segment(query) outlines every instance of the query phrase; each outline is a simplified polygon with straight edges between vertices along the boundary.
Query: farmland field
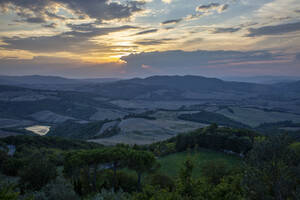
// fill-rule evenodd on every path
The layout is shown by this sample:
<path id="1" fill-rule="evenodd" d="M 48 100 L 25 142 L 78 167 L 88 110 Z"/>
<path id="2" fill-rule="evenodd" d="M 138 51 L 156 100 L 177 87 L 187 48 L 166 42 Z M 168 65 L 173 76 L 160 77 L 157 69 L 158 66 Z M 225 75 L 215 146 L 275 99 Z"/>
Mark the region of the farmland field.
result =
<path id="1" fill-rule="evenodd" d="M 224 109 L 217 111 L 217 113 L 221 114 L 231 119 L 250 126 L 254 127 L 258 126 L 262 123 L 272 123 L 286 120 L 290 120 L 296 123 L 300 122 L 300 115 L 289 113 L 281 112 L 269 111 L 265 111 L 261 109 L 249 108 L 234 107 L 230 107 L 230 111 L 229 109 Z"/>
<path id="2" fill-rule="evenodd" d="M 201 169 L 204 165 L 206 162 L 214 160 L 224 160 L 228 165 L 233 167 L 238 165 L 241 164 L 241 159 L 238 157 L 233 155 L 229 155 L 224 153 L 213 151 L 205 149 L 202 149 L 196 152 L 182 152 L 173 154 L 163 157 L 159 159 L 159 163 L 161 164 L 161 168 L 159 170 L 161 173 L 166 174 L 172 177 L 176 177 L 179 173 L 180 169 L 187 158 L 190 158 L 193 162 L 194 166 L 193 175 L 195 177 L 201 177 Z"/>

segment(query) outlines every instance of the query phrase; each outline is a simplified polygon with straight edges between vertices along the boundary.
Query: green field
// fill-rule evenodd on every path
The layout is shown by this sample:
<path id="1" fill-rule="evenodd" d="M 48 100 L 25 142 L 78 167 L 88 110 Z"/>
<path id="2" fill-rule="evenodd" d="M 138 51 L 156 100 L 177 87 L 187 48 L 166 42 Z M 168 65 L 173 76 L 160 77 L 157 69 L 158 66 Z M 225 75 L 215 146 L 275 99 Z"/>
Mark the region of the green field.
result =
<path id="1" fill-rule="evenodd" d="M 261 109 L 251 108 L 234 107 L 230 107 L 230 110 L 226 109 L 219 110 L 217 113 L 221 114 L 235 121 L 254 127 L 258 126 L 263 123 L 274 123 L 276 122 L 289 120 L 294 122 L 295 123 L 299 123 L 300 121 L 300 116 L 295 114 L 282 112 L 272 111 L 266 111 Z"/>
<path id="2" fill-rule="evenodd" d="M 191 158 L 194 164 L 193 176 L 197 178 L 201 176 L 201 169 L 205 164 L 206 162 L 214 160 L 219 160 L 221 159 L 225 161 L 229 165 L 233 167 L 238 165 L 241 164 L 241 160 L 239 157 L 218 152 L 204 149 L 202 149 L 196 152 L 187 153 L 189 152 L 182 152 L 173 154 L 163 157 L 158 160 L 161 165 L 161 167 L 159 171 L 164 174 L 166 174 L 172 177 L 176 177 L 178 174 L 182 165 L 187 158 Z"/>

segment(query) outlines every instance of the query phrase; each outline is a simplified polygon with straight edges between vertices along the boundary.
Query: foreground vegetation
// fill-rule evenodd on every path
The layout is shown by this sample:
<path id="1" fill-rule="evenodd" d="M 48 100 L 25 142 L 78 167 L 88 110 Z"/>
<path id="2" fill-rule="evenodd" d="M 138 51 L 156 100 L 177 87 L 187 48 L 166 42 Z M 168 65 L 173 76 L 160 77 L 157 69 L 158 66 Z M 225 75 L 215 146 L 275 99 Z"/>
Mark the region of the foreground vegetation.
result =
<path id="1" fill-rule="evenodd" d="M 0 168 L 1 172 L 0 189 L 0 199 L 9 200 L 25 199 L 36 200 L 74 200 L 78 199 L 91 200 L 101 199 L 110 200 L 202 200 L 242 200 L 251 199 L 259 200 L 272 199 L 276 200 L 287 199 L 300 199 L 300 143 L 291 138 L 284 135 L 273 137 L 267 137 L 251 131 L 226 128 L 220 128 L 214 124 L 209 127 L 202 129 L 161 142 L 146 146 L 137 146 L 119 145 L 112 147 L 106 147 L 96 144 L 53 137 L 25 136 L 9 137 L 0 140 Z M 8 154 L 12 145 L 16 150 L 12 155 Z"/>
<path id="2" fill-rule="evenodd" d="M 222 162 L 229 168 L 233 168 L 238 167 L 242 164 L 242 159 L 239 157 L 235 155 L 231 155 L 206 149 L 191 149 L 187 151 L 175 153 L 159 158 L 158 161 L 159 162 L 161 167 L 160 166 L 159 172 L 161 173 L 169 176 L 175 178 L 179 173 L 183 163 L 188 159 L 192 160 L 194 165 L 194 168 L 192 176 L 195 178 L 200 178 L 204 176 L 203 171 L 202 169 L 209 163 L 213 161 Z"/>

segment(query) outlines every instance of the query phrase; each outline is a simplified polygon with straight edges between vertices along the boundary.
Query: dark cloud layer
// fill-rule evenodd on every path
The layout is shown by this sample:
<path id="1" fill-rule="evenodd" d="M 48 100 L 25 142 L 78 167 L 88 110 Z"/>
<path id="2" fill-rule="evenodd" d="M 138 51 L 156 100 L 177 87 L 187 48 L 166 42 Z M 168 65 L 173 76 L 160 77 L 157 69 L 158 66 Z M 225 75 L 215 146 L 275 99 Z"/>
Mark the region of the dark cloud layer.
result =
<path id="1" fill-rule="evenodd" d="M 55 23 L 50 23 L 52 24 L 47 24 L 43 25 L 43 27 L 50 28 L 56 28 L 57 26 L 57 24 Z"/>
<path id="2" fill-rule="evenodd" d="M 277 72 L 276 70 L 280 71 L 285 70 L 286 65 L 285 60 L 282 60 L 281 54 L 274 54 L 267 51 L 250 51 L 246 52 L 236 51 L 194 51 L 190 52 L 180 51 L 167 51 L 163 52 L 154 52 L 134 54 L 121 58 L 127 62 L 125 69 L 130 73 L 147 76 L 152 72 L 162 74 L 194 74 L 211 75 L 215 76 L 220 75 L 225 75 L 242 74 L 247 75 L 249 73 L 262 73 L 266 72 L 267 73 L 273 70 Z M 289 70 L 294 70 L 294 73 L 300 74 L 300 70 L 295 63 L 289 63 Z M 147 66 L 147 68 L 141 67 L 143 66 Z"/>
<path id="3" fill-rule="evenodd" d="M 206 5 L 201 5 L 196 8 L 196 11 L 201 12 L 207 12 L 211 10 L 218 10 L 219 14 L 220 13 L 228 9 L 229 5 L 227 4 L 211 3 Z"/>
<path id="4" fill-rule="evenodd" d="M 3 37 L 2 40 L 5 44 L 0 46 L 0 47 L 8 49 L 17 49 L 26 50 L 34 52 L 85 52 L 96 49 L 103 50 L 109 50 L 109 47 L 102 45 L 96 44 L 89 40 L 96 36 L 106 35 L 112 32 L 116 32 L 124 30 L 137 28 L 132 26 L 122 26 L 118 27 L 102 28 L 96 27 L 91 24 L 82 24 L 80 25 L 69 25 L 72 29 L 72 31 L 62 33 L 57 35 L 51 36 L 29 37 L 25 38 L 15 37 Z"/>
<path id="5" fill-rule="evenodd" d="M 49 19 L 59 19 L 64 20 L 64 16 L 60 16 L 53 12 L 49 12 L 49 7 L 59 4 L 63 5 L 79 16 L 87 16 L 91 18 L 96 19 L 100 21 L 106 20 L 121 19 L 127 18 L 131 16 L 136 12 L 138 12 L 142 10 L 141 6 L 146 2 L 138 1 L 128 1 L 127 3 L 123 4 L 118 3 L 107 0 L 0 0 L 0 7 L 5 9 L 9 9 L 13 5 L 15 11 L 22 21 L 25 21 L 31 23 L 45 23 Z"/>
<path id="6" fill-rule="evenodd" d="M 213 32 L 214 33 L 233 33 L 238 31 L 242 28 L 215 28 Z"/>
<path id="7" fill-rule="evenodd" d="M 28 60 L 28 59 L 5 58 L 0 59 L 1 75 L 30 75 L 34 74 L 39 75 L 50 75 L 70 77 L 86 78 L 89 77 L 108 77 L 121 76 L 122 72 L 116 63 L 97 64 L 93 64 L 83 63 L 78 60 L 74 60 L 66 58 L 58 57 L 42 57 L 38 56 Z"/>
<path id="8" fill-rule="evenodd" d="M 174 19 L 170 20 L 164 21 L 160 24 L 165 25 L 174 24 L 178 23 L 182 21 L 182 19 Z"/>
<path id="9" fill-rule="evenodd" d="M 135 35 L 142 35 L 152 33 L 154 33 L 158 31 L 158 29 L 149 29 L 151 30 L 147 30 L 136 33 Z"/>
<path id="10" fill-rule="evenodd" d="M 247 76 L 251 75 L 276 74 L 281 74 L 300 75 L 299 62 L 299 53 L 294 60 L 285 62 L 281 54 L 276 54 L 265 51 L 250 51 L 246 52 L 234 51 L 195 51 L 191 52 L 179 51 L 167 51 L 163 52 L 154 52 L 135 54 L 121 58 L 128 62 L 122 66 L 115 63 L 97 64 L 92 65 L 75 60 L 69 60 L 65 58 L 47 57 L 36 57 L 31 60 L 19 60 L 15 58 L 0 59 L 1 74 L 19 75 L 28 74 L 60 75 L 72 77 L 79 77 L 83 78 L 90 77 L 122 77 L 147 76 L 160 74 L 173 75 L 180 75 L 189 74 L 211 76 L 222 76 L 243 75 Z"/>
<path id="11" fill-rule="evenodd" d="M 266 26 L 258 28 L 252 28 L 248 29 L 249 31 L 248 37 L 262 36 L 267 35 L 277 35 L 292 32 L 296 31 L 300 31 L 300 22 L 296 22 L 298 23 L 281 24 L 272 26 Z"/>
<path id="12" fill-rule="evenodd" d="M 177 51 L 153 52 L 137 54 L 133 54 L 126 57 L 122 57 L 122 59 L 131 64 L 136 64 L 140 65 L 144 64 L 156 66 L 170 66 L 174 67 L 187 66 L 198 66 L 202 64 L 208 64 L 212 61 L 223 61 L 226 63 L 224 60 L 234 60 L 239 62 L 244 61 L 253 61 L 266 60 L 270 60 L 274 59 L 274 55 L 267 51 L 252 51 L 248 52 L 232 51 L 196 51 L 188 52 L 179 50 Z"/>
<path id="13" fill-rule="evenodd" d="M 197 7 L 197 10 L 206 10 L 216 8 L 220 6 L 220 4 L 218 3 L 210 3 L 212 4 L 202 5 Z"/>
<path id="14" fill-rule="evenodd" d="M 146 45 L 144 46 L 149 45 L 156 45 L 163 44 L 174 39 L 169 38 L 164 38 L 162 39 L 147 39 L 136 41 L 135 44 L 140 45 Z"/>

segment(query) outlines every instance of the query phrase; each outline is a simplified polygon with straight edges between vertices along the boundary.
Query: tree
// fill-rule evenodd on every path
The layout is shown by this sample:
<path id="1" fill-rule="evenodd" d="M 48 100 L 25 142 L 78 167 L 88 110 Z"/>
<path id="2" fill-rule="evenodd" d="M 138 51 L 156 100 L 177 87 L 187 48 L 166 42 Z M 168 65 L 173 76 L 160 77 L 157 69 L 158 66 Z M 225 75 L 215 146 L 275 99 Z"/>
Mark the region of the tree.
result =
<path id="1" fill-rule="evenodd" d="M 19 193 L 14 191 L 14 187 L 15 188 L 12 184 L 0 184 L 0 199 L 3 200 L 18 200 L 19 194 Z"/>
<path id="2" fill-rule="evenodd" d="M 126 161 L 128 150 L 124 148 L 120 147 L 115 147 L 106 152 L 107 161 L 112 162 L 114 175 L 114 179 L 116 180 L 117 170 L 119 167 L 124 166 Z"/>
<path id="3" fill-rule="evenodd" d="M 94 149 L 92 150 L 82 150 L 70 152 L 65 156 L 64 167 L 64 172 L 67 176 L 68 177 L 72 179 L 72 181 L 77 193 L 80 194 L 82 193 L 81 189 L 82 183 L 81 185 L 80 175 L 82 171 L 87 181 L 87 185 L 88 190 L 92 189 L 93 191 L 97 191 L 96 183 L 97 181 L 97 174 L 99 167 L 100 164 L 108 162 L 108 158 L 109 154 L 106 149 Z M 92 188 L 90 188 L 90 185 L 92 185 Z"/>
<path id="4" fill-rule="evenodd" d="M 177 189 L 180 195 L 186 199 L 193 199 L 195 196 L 195 192 L 196 186 L 195 188 L 195 183 L 192 178 L 192 174 L 194 166 L 193 162 L 189 159 L 187 159 L 184 163 L 183 167 L 180 170 L 179 178 L 178 182 Z"/>
<path id="5" fill-rule="evenodd" d="M 132 200 L 182 200 L 181 196 L 177 193 L 175 192 L 171 192 L 165 189 L 161 189 L 150 185 L 146 185 L 143 189 L 143 191 L 138 193 L 133 194 Z"/>
<path id="6" fill-rule="evenodd" d="M 73 151 L 65 154 L 64 163 L 64 168 L 63 172 L 66 177 L 70 178 L 74 188 L 75 192 L 81 196 L 82 194 L 82 184 L 80 178 L 80 172 L 81 168 L 84 164 L 84 163 L 83 159 L 82 161 L 79 155 L 79 151 Z"/>
<path id="7" fill-rule="evenodd" d="M 285 136 L 275 136 L 256 144 L 249 154 L 246 160 L 247 165 L 245 170 L 244 185 L 247 192 L 247 196 L 251 199 L 263 200 L 264 199 L 276 199 L 274 200 L 292 199 L 292 196 L 295 192 L 295 188 L 299 187 L 299 181 L 300 179 L 297 167 L 300 163 L 299 158 L 289 147 L 291 142 L 290 139 Z"/>
<path id="8" fill-rule="evenodd" d="M 152 186 L 158 187 L 162 189 L 166 189 L 166 190 L 170 191 L 174 190 L 175 186 L 175 184 L 172 178 L 166 175 L 158 173 L 154 174 L 150 176 L 150 181 L 149 181 Z"/>
<path id="9" fill-rule="evenodd" d="M 241 174 L 235 174 L 237 175 L 232 175 L 226 176 L 221 179 L 219 184 L 213 187 L 212 188 L 210 191 L 210 198 L 213 200 L 243 200 L 245 199 L 245 195 L 244 191 L 241 186 L 242 176 Z"/>
<path id="10" fill-rule="evenodd" d="M 95 197 L 90 198 L 90 200 L 127 200 L 131 199 L 129 194 L 122 191 L 123 190 L 116 191 L 112 189 L 113 190 L 108 190 L 102 189 L 101 192 L 94 196 Z"/>
<path id="11" fill-rule="evenodd" d="M 56 166 L 41 154 L 35 154 L 28 160 L 27 160 L 24 168 L 20 170 L 19 177 L 20 175 L 20 185 L 23 193 L 25 189 L 34 190 L 39 190 L 48 183 L 56 178 L 57 174 L 56 170 Z"/>
<path id="12" fill-rule="evenodd" d="M 206 162 L 202 168 L 203 175 L 210 184 L 216 185 L 220 183 L 223 177 L 229 174 L 230 172 L 230 170 L 228 166 L 224 160 L 214 160 L 212 161 L 208 161 L 207 164 Z"/>
<path id="13" fill-rule="evenodd" d="M 38 192 L 34 194 L 35 199 L 38 200 L 79 200 L 79 198 L 74 191 L 72 185 L 70 184 L 62 178 L 60 177 L 59 176 L 56 180 L 51 182 L 45 186 Z"/>
<path id="14" fill-rule="evenodd" d="M 138 176 L 138 187 L 139 191 L 141 188 L 141 182 L 142 174 L 146 172 L 149 172 L 155 169 L 158 165 L 155 158 L 153 154 L 147 151 L 144 151 L 130 150 L 128 154 L 128 167 L 136 172 Z"/>

